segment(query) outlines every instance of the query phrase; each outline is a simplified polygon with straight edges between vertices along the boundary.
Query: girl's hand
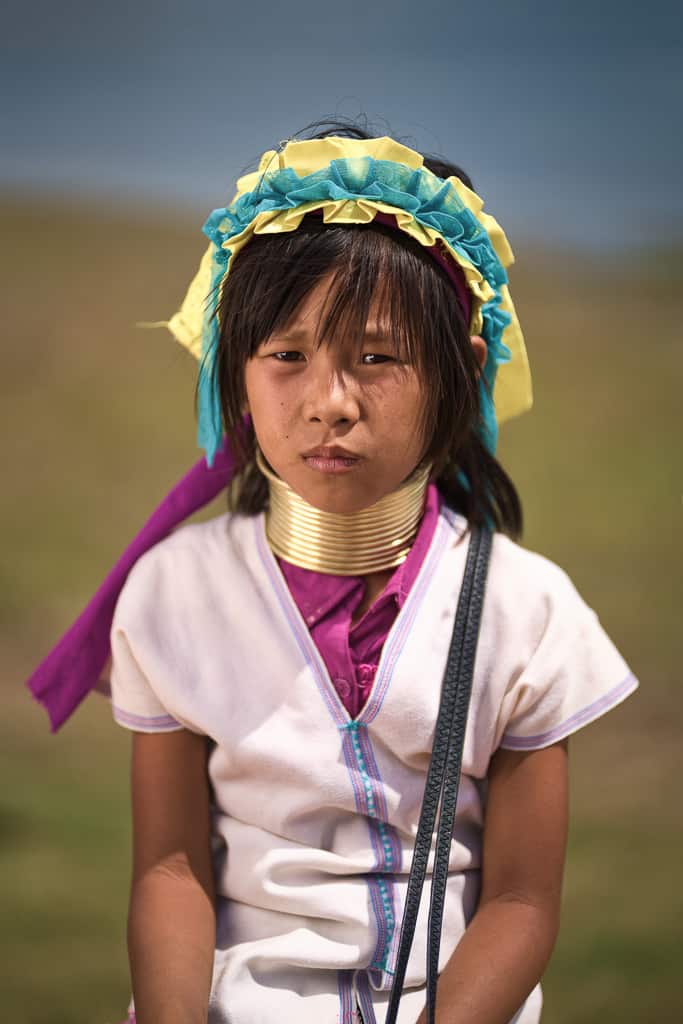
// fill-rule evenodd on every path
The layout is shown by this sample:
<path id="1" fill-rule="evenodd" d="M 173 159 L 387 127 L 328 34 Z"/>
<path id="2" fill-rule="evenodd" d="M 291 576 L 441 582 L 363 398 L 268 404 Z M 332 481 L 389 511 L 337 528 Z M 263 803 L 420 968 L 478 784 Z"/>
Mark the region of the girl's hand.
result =
<path id="1" fill-rule="evenodd" d="M 567 740 L 546 748 L 525 753 L 499 749 L 492 758 L 489 770 L 483 848 L 482 889 L 478 909 L 453 955 L 439 977 L 436 1024 L 508 1024 L 541 977 L 552 952 L 559 925 L 560 898 L 567 837 L 568 803 Z M 416 1024 L 427 1024 L 426 1008 L 420 1015 Z"/>

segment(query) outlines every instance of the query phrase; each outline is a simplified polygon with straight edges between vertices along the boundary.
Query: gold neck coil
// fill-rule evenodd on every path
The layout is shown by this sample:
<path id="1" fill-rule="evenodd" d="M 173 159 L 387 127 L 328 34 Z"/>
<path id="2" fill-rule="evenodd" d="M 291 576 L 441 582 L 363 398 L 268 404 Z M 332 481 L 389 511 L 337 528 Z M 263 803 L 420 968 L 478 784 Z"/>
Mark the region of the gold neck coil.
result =
<path id="1" fill-rule="evenodd" d="M 316 508 L 307 502 L 270 469 L 258 448 L 255 462 L 268 481 L 270 501 L 265 517 L 266 536 L 273 553 L 296 566 L 323 573 L 346 576 L 364 575 L 398 566 L 406 559 L 416 535 L 423 512 L 430 467 L 416 469 L 401 486 L 367 508 L 353 513 L 330 513 Z"/>

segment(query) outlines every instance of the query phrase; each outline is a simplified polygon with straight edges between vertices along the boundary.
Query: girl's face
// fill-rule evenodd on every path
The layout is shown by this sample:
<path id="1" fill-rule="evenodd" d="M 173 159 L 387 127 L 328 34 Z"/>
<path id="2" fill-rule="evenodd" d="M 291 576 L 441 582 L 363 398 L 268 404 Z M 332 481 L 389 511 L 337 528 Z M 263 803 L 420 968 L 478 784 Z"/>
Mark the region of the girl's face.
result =
<path id="1" fill-rule="evenodd" d="M 329 344 L 318 345 L 317 330 L 332 279 L 331 274 L 311 290 L 286 328 L 272 335 L 245 364 L 246 399 L 259 445 L 270 466 L 291 488 L 315 508 L 334 513 L 352 513 L 368 507 L 398 487 L 418 465 L 426 444 L 420 426 L 425 398 L 424 385 L 414 367 L 400 362 L 388 326 L 379 319 L 378 302 L 372 303 L 360 352 L 332 338 Z"/>

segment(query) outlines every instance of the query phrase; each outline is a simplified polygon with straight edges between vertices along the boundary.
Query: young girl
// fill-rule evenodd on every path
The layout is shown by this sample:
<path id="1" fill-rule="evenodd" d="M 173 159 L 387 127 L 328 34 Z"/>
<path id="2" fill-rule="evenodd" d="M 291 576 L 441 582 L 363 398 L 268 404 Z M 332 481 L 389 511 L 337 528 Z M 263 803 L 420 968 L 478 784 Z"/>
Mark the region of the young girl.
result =
<path id="1" fill-rule="evenodd" d="M 631 694 L 637 682 L 561 568 L 519 546 L 521 507 L 515 488 L 494 456 L 498 422 L 530 407 L 529 369 L 504 270 L 512 258 L 506 239 L 460 169 L 387 139 L 339 128 L 265 153 L 256 172 L 239 180 L 234 202 L 210 216 L 204 229 L 211 243 L 180 312 L 168 323 L 175 337 L 199 357 L 198 432 L 207 459 L 177 486 L 124 556 L 84 614 L 30 681 L 58 727 L 97 678 L 112 646 L 111 693 L 115 720 L 133 731 L 132 782 L 134 857 L 128 933 L 134 1001 L 128 1018 L 142 1024 L 344 1024 L 384 1022 L 397 953 L 404 902 L 446 660 L 472 526 L 495 528 L 480 630 L 445 899 L 437 1019 L 442 1024 L 532 1024 L 540 1019 L 542 975 L 557 934 L 567 823 L 567 736 Z M 427 900 L 422 901 L 398 1016 L 399 1024 L 424 1024 Z M 231 511 L 205 523 L 169 530 L 230 482 Z"/>

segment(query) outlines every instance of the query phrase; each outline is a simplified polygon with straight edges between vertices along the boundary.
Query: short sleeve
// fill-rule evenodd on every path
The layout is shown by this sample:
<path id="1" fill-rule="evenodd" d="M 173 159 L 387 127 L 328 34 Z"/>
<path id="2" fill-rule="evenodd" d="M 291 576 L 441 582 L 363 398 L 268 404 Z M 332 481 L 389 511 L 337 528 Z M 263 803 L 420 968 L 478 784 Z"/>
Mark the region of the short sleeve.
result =
<path id="1" fill-rule="evenodd" d="M 509 683 L 502 702 L 497 731 L 501 747 L 513 750 L 530 750 L 545 747 L 566 737 L 610 710 L 636 689 L 638 683 L 625 661 L 600 624 L 597 615 L 583 600 L 566 574 L 552 563 L 546 563 L 549 569 L 540 602 L 542 610 L 538 616 L 540 634 L 529 660 L 516 677 Z"/>
<path id="2" fill-rule="evenodd" d="M 183 724 L 171 715 L 155 690 L 152 680 L 142 667 L 142 662 L 153 664 L 149 648 L 154 644 L 154 633 L 150 630 L 150 643 L 146 644 L 141 628 L 145 621 L 144 609 L 149 603 L 145 581 L 136 567 L 128 579 L 120 595 L 115 612 L 111 632 L 112 667 L 111 672 L 111 700 L 113 717 L 117 723 L 126 728 L 140 732 L 163 732 L 176 731 L 184 728 Z"/>

